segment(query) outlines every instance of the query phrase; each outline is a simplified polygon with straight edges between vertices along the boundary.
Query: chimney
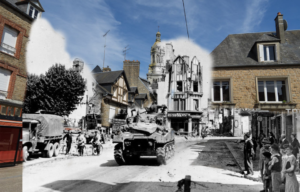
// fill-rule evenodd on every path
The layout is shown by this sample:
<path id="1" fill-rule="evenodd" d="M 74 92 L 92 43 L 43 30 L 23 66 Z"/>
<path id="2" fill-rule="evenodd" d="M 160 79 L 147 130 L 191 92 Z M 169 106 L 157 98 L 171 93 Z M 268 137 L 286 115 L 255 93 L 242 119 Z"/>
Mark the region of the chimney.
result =
<path id="1" fill-rule="evenodd" d="M 110 72 L 111 70 L 108 65 L 106 68 L 103 68 L 103 72 Z"/>
<path id="2" fill-rule="evenodd" d="M 284 28 L 284 24 L 283 15 L 279 12 L 278 11 L 277 17 L 275 19 L 276 30 L 276 34 L 277 38 L 279 38 L 281 43 L 285 43 Z"/>
<path id="3" fill-rule="evenodd" d="M 190 68 L 189 57 L 190 56 L 185 56 L 187 55 L 183 56 L 182 55 L 184 62 L 185 60 L 185 62 Z"/>
<path id="4" fill-rule="evenodd" d="M 140 66 L 140 62 L 138 60 L 134 61 L 126 60 L 123 63 L 123 69 L 125 72 L 130 87 L 138 87 Z"/>

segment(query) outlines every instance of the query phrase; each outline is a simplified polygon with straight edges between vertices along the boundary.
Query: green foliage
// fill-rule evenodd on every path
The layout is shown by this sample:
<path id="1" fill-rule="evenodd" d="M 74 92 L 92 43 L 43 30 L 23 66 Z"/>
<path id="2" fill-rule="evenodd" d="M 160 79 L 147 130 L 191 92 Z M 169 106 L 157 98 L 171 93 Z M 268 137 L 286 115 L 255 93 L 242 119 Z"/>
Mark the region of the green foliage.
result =
<path id="1" fill-rule="evenodd" d="M 28 75 L 27 89 L 24 107 L 24 113 L 33 113 L 39 110 L 53 111 L 56 115 L 69 115 L 72 111 L 76 109 L 76 105 L 80 103 L 83 97 L 85 90 L 85 81 L 80 74 L 75 71 L 71 69 L 67 69 L 62 64 L 56 64 L 47 71 L 45 75 Z"/>

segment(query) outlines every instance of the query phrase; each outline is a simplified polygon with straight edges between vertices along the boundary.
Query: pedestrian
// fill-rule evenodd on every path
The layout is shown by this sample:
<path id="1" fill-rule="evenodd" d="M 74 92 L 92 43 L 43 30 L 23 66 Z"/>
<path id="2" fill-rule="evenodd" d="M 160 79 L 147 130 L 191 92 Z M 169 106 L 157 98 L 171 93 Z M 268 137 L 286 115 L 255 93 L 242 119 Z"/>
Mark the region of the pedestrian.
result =
<path id="1" fill-rule="evenodd" d="M 291 138 L 292 140 L 291 145 L 293 148 L 293 152 L 292 152 L 296 159 L 297 159 L 297 156 L 299 152 L 299 142 L 296 137 L 296 134 L 294 133 L 291 134 Z"/>
<path id="2" fill-rule="evenodd" d="M 288 144 L 285 144 L 281 146 L 280 149 L 281 154 L 282 158 L 282 168 L 285 167 L 286 162 L 288 157 L 287 158 L 286 150 L 288 146 Z M 282 185 L 281 185 L 280 189 L 284 189 L 281 191 L 284 191 L 285 185 L 285 175 L 284 171 L 283 173 L 284 169 L 282 169 L 281 174 Z"/>
<path id="3" fill-rule="evenodd" d="M 95 147 L 96 147 L 97 155 L 100 155 L 100 147 L 101 143 L 100 142 L 100 138 L 97 131 L 95 131 L 95 134 L 91 141 L 91 142 L 94 148 Z"/>
<path id="4" fill-rule="evenodd" d="M 257 142 L 255 137 L 252 137 L 253 149 L 254 151 L 253 160 L 257 159 L 256 158 L 256 152 L 257 146 Z"/>
<path id="5" fill-rule="evenodd" d="M 66 138 L 66 148 L 67 146 L 66 150 L 66 154 L 65 155 L 69 154 L 71 148 L 72 140 L 72 135 L 71 130 L 68 130 L 68 131 L 64 137 L 63 138 L 64 141 Z"/>
<path id="6" fill-rule="evenodd" d="M 247 132 L 244 136 L 245 143 L 244 146 L 244 162 L 245 170 L 247 175 L 249 174 L 253 175 L 253 160 L 252 160 L 254 153 L 252 140 L 251 140 L 249 132 L 248 134 Z"/>
<path id="7" fill-rule="evenodd" d="M 77 144 L 78 148 L 79 156 L 83 156 L 84 146 L 85 148 L 85 141 L 86 143 L 84 135 L 83 136 L 82 132 L 79 132 L 79 134 L 77 138 Z"/>
<path id="8" fill-rule="evenodd" d="M 283 172 L 285 175 L 285 192 L 299 192 L 299 184 L 296 177 L 295 173 L 296 165 L 296 158 L 293 154 L 293 146 L 289 145 L 286 150 L 287 156 L 287 160 L 284 167 L 282 168 L 284 169 Z"/>
<path id="9" fill-rule="evenodd" d="M 261 148 L 263 146 L 262 142 L 263 140 L 266 136 L 263 132 L 262 128 L 260 131 L 259 138 L 259 147 Z"/>
<path id="10" fill-rule="evenodd" d="M 273 144 L 272 146 L 271 144 L 271 154 L 272 154 L 271 158 L 271 162 L 269 164 L 269 169 L 271 170 L 271 174 L 272 186 L 273 192 L 280 192 L 280 186 L 282 182 L 281 178 L 282 160 L 281 156 L 279 152 L 279 147 L 277 144 Z"/>
<path id="11" fill-rule="evenodd" d="M 276 143 L 276 139 L 273 133 L 271 131 L 269 134 L 269 139 L 271 143 L 271 145 L 275 143 Z"/>
<path id="12" fill-rule="evenodd" d="M 263 154 L 264 158 L 263 169 L 263 176 L 262 178 L 264 186 L 264 190 L 260 191 L 261 192 L 272 192 L 271 177 L 271 170 L 269 170 L 268 165 L 271 160 L 271 153 L 269 152 L 264 152 Z"/>
<path id="13" fill-rule="evenodd" d="M 280 139 L 279 142 L 280 146 L 287 145 L 285 144 L 289 145 L 289 143 L 287 139 L 286 140 L 286 135 L 284 134 L 282 134 Z"/>
<path id="14" fill-rule="evenodd" d="M 262 145 L 263 145 L 261 149 L 260 147 L 259 160 L 259 168 L 261 176 L 262 180 L 263 178 L 264 169 L 264 165 L 265 155 L 264 157 L 263 153 L 268 152 L 270 152 L 270 141 L 266 138 L 262 141 Z M 263 190 L 260 191 L 263 192 L 264 192 L 265 187 L 265 185 Z M 264 185 L 266 184 L 264 183 L 263 183 Z"/>

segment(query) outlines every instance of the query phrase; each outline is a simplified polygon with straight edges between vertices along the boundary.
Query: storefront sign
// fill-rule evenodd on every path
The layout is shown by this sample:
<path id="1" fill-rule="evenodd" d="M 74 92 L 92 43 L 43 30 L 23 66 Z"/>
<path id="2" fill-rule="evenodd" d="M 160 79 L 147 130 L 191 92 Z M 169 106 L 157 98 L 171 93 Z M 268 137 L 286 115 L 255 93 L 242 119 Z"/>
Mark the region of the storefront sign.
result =
<path id="1" fill-rule="evenodd" d="M 179 118 L 188 118 L 189 116 L 189 114 L 187 113 L 168 113 L 167 117 L 172 118 L 176 117 Z"/>

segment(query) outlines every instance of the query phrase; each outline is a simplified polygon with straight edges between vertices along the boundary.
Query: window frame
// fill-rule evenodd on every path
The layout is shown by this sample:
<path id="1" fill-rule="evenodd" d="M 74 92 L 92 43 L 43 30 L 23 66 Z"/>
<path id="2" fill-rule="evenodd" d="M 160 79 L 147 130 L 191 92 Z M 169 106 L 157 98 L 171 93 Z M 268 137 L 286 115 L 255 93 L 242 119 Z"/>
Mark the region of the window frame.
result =
<path id="1" fill-rule="evenodd" d="M 30 17 L 34 19 L 38 18 L 41 12 L 34 6 L 33 5 L 29 3 L 27 9 L 27 13 Z M 32 15 L 30 15 L 30 10 L 32 6 L 33 12 L 32 10 Z M 37 13 L 36 17 L 35 18 L 36 11 Z"/>
<path id="2" fill-rule="evenodd" d="M 263 43 L 258 43 L 257 45 L 257 49 L 258 61 L 261 62 L 276 62 L 280 60 L 280 55 L 279 42 L 270 42 L 266 43 L 267 42 Z M 269 47 L 267 46 L 272 46 L 273 44 L 275 51 L 274 49 L 275 60 L 264 60 L 264 48 L 265 46 Z M 269 58 L 269 54 L 266 56 Z M 267 52 L 269 53 L 269 49 L 266 50 L 268 50 Z"/>
<path id="3" fill-rule="evenodd" d="M 233 94 L 232 87 L 232 81 L 231 77 L 226 77 L 222 78 L 213 78 L 211 84 L 211 101 L 215 103 L 231 102 L 233 101 L 232 97 L 233 99 L 232 92 Z M 223 98 L 223 91 L 222 84 L 220 84 L 220 101 L 215 101 L 214 98 L 214 90 L 213 83 L 216 81 L 220 82 L 227 81 L 229 82 L 229 101 L 224 101 Z"/>
<path id="4" fill-rule="evenodd" d="M 290 102 L 292 100 L 291 97 L 290 90 L 290 86 L 291 88 L 290 81 L 291 83 L 290 78 L 289 76 L 271 76 L 269 77 L 260 76 L 256 77 L 256 91 L 257 99 L 258 103 L 283 103 L 283 101 L 278 101 L 278 92 L 275 92 L 275 95 L 276 101 L 260 101 L 259 98 L 259 90 L 258 81 L 264 81 L 264 96 L 266 100 L 267 98 L 266 93 L 267 95 L 266 88 L 266 81 L 285 81 L 286 93 L 286 102 Z M 277 90 L 277 87 L 275 83 L 274 85 L 274 89 Z"/>
<path id="5" fill-rule="evenodd" d="M 173 110 L 176 111 L 185 111 L 187 107 L 186 106 L 186 99 L 176 98 L 174 99 L 173 100 Z M 175 102 L 176 101 L 178 101 L 178 107 L 176 107 Z M 183 106 L 184 104 L 184 108 Z"/>
<path id="6" fill-rule="evenodd" d="M 26 35 L 26 29 L 25 29 L 14 22 L 11 21 L 1 15 L 0 16 L 0 43 L 2 42 L 3 32 L 4 30 L 4 26 L 7 26 L 17 31 L 18 31 L 18 37 L 17 35 L 16 45 L 15 47 L 16 51 L 14 55 L 13 55 L 0 51 L 1 54 L 4 54 L 17 59 L 20 59 L 21 52 L 23 40 L 23 36 L 28 37 L 28 35 Z"/>

